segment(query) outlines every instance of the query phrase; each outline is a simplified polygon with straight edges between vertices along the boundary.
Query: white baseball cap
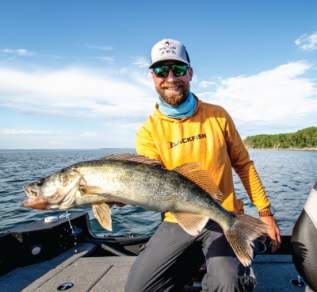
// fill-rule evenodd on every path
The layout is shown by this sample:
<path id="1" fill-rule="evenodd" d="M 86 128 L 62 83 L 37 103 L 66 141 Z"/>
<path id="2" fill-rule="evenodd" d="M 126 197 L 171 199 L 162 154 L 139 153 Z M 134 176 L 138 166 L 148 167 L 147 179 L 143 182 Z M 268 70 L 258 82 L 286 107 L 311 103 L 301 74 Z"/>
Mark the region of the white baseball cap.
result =
<path id="1" fill-rule="evenodd" d="M 162 39 L 153 46 L 151 52 L 151 63 L 148 68 L 151 68 L 157 63 L 168 60 L 174 60 L 182 62 L 188 65 L 190 65 L 190 61 L 188 53 L 184 45 L 179 41 L 172 39 Z"/>

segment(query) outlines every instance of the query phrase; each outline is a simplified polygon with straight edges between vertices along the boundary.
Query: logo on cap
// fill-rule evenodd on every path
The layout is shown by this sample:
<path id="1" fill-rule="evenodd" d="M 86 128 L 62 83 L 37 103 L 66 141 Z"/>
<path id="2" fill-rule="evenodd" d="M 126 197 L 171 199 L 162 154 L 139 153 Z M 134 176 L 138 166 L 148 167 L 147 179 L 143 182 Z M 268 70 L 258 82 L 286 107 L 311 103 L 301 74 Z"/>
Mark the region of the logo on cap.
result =
<path id="1" fill-rule="evenodd" d="M 167 41 L 163 44 L 166 46 L 164 46 L 159 49 L 161 56 L 165 55 L 169 55 L 172 54 L 176 55 L 176 49 L 177 49 L 175 45 L 173 45 L 168 41 Z"/>

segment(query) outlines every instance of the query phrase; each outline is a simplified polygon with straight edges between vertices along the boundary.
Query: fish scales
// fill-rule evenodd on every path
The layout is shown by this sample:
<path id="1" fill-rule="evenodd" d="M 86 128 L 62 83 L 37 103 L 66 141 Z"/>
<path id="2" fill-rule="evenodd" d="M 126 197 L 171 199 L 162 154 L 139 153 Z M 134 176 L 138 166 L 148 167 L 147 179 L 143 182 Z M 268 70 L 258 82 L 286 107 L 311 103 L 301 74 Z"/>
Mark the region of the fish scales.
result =
<path id="1" fill-rule="evenodd" d="M 220 208 L 216 202 L 198 186 L 186 178 L 176 172 L 153 166 L 149 168 L 147 165 L 129 161 L 109 161 L 105 160 L 91 162 L 86 164 L 82 163 L 77 166 L 78 171 L 83 174 L 88 185 L 93 185 L 97 184 L 103 188 L 107 193 L 111 194 L 110 200 L 124 200 L 124 203 L 133 203 L 136 199 L 139 204 L 145 204 L 145 207 L 162 212 L 171 211 L 178 211 L 194 213 L 201 212 L 213 219 L 217 216 L 223 220 L 231 219 L 232 214 L 225 212 L 228 218 L 222 216 L 223 210 L 219 212 Z M 96 178 L 100 178 L 99 182 Z"/>
<path id="2" fill-rule="evenodd" d="M 162 212 L 171 212 L 175 217 L 178 224 L 187 232 L 193 236 L 197 236 L 202 230 L 210 219 L 215 221 L 221 226 L 228 241 L 242 264 L 246 266 L 250 264 L 253 256 L 252 241 L 266 232 L 266 225 L 258 219 L 245 215 L 236 215 L 225 210 L 216 200 L 221 195 L 216 186 L 211 184 L 211 179 L 203 170 L 194 170 L 197 165 L 189 164 L 170 171 L 161 167 L 158 163 L 140 156 L 130 155 L 124 156 L 111 156 L 105 159 L 78 163 L 39 181 L 25 187 L 25 191 L 29 197 L 23 204 L 26 207 L 42 209 L 67 209 L 87 204 L 92 205 L 94 215 L 103 227 L 111 230 L 111 212 L 108 204 L 117 203 L 130 204 L 142 207 L 146 209 Z"/>

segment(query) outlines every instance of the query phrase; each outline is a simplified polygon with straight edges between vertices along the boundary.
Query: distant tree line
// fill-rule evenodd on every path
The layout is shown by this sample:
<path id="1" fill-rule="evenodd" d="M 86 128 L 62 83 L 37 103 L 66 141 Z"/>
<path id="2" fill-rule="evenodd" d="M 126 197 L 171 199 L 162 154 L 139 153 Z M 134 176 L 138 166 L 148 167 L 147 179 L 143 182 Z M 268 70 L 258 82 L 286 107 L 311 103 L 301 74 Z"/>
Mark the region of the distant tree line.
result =
<path id="1" fill-rule="evenodd" d="M 317 148 L 317 127 L 310 127 L 298 131 L 293 133 L 289 133 L 268 135 L 265 134 L 261 135 L 249 136 L 245 138 L 244 142 L 248 147 L 253 148 L 313 148 Z"/>

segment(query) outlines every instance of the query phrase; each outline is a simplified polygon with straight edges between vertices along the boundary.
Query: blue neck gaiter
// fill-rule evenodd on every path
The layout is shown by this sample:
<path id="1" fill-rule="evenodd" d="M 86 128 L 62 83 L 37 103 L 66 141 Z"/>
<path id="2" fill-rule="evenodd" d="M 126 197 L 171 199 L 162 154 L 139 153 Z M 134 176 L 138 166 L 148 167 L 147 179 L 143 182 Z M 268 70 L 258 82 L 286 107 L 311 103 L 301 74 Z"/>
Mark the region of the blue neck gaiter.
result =
<path id="1" fill-rule="evenodd" d="M 196 99 L 190 91 L 189 93 L 185 101 L 184 101 L 180 104 L 176 106 L 172 106 L 165 102 L 164 102 L 162 98 L 160 96 L 158 104 L 160 112 L 166 116 L 173 118 L 180 119 L 188 118 L 189 117 L 193 115 L 196 109 L 197 104 L 197 100 Z"/>

